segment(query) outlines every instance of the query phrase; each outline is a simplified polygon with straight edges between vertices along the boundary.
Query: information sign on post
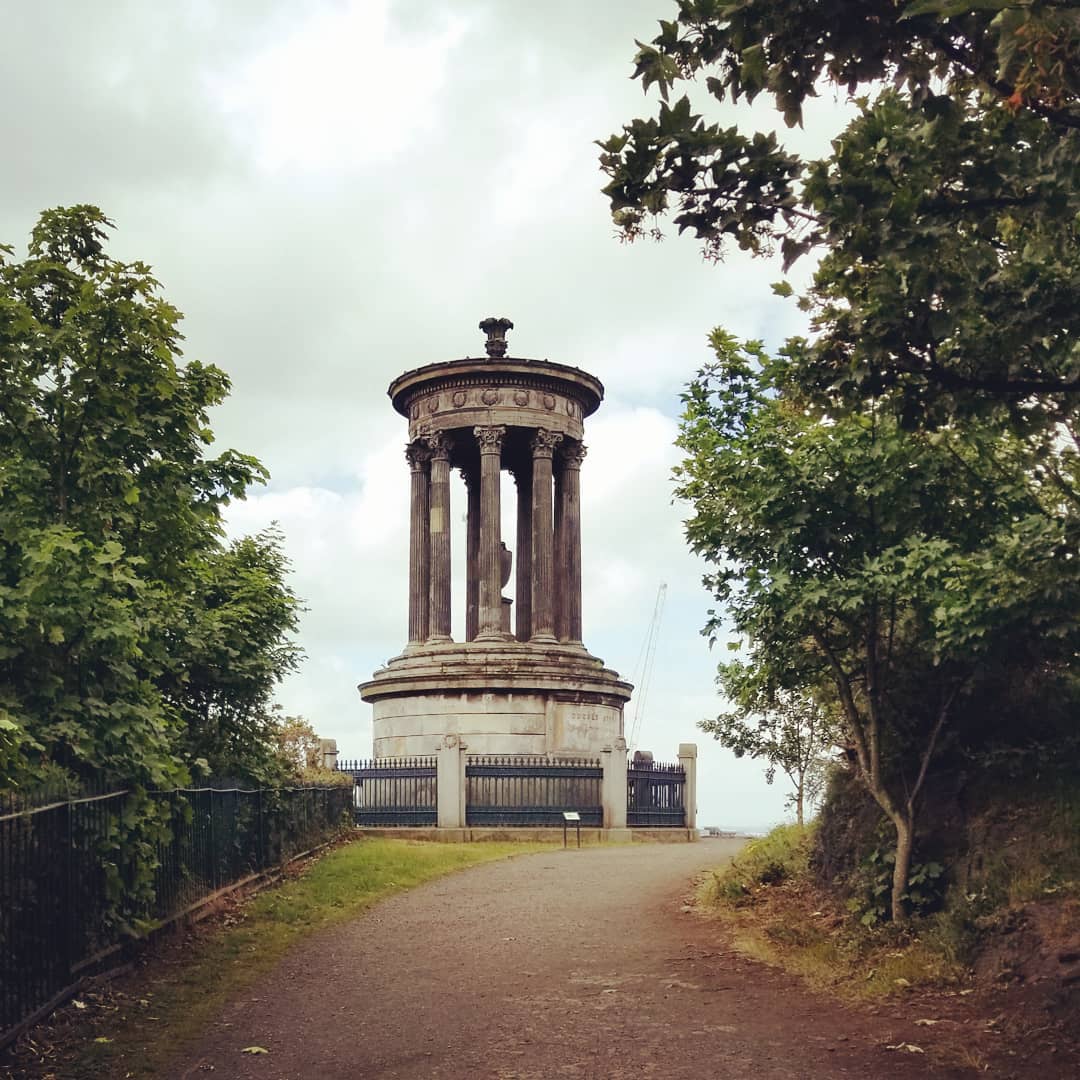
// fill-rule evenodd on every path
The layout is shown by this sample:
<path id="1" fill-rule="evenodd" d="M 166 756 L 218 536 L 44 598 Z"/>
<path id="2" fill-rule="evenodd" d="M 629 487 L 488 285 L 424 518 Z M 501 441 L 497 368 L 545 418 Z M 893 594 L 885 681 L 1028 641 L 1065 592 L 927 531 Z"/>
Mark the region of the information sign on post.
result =
<path id="1" fill-rule="evenodd" d="M 563 811 L 564 823 L 564 848 L 567 848 L 567 828 L 569 823 L 575 823 L 577 835 L 577 846 L 580 850 L 580 829 L 581 817 L 579 812 L 575 811 Z"/>

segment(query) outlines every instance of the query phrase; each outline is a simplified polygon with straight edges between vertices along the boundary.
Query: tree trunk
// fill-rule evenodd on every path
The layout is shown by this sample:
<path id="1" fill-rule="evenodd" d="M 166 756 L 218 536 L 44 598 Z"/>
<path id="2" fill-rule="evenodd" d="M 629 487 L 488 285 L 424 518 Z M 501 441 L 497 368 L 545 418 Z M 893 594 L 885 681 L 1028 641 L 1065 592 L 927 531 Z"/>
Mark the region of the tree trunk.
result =
<path id="1" fill-rule="evenodd" d="M 908 918 L 905 896 L 912 859 L 914 834 L 913 823 L 913 815 L 900 813 L 895 816 L 893 820 L 897 835 L 892 885 L 891 910 L 893 923 L 904 924 Z"/>
<path id="2" fill-rule="evenodd" d="M 800 828 L 804 825 L 804 795 L 805 789 L 803 781 L 801 777 L 797 786 L 796 797 L 797 823 Z"/>

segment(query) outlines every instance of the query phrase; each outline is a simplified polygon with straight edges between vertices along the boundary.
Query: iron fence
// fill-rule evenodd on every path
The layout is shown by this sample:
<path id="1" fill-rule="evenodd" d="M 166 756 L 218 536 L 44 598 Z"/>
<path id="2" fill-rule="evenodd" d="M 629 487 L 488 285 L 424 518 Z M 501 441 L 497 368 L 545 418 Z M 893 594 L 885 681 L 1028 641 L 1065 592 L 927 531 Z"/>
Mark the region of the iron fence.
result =
<path id="1" fill-rule="evenodd" d="M 578 811 L 583 825 L 601 826 L 603 822 L 601 787 L 602 771 L 599 761 L 592 759 L 551 759 L 544 757 L 516 756 L 510 757 L 482 756 L 468 758 L 466 764 L 466 825 L 473 826 L 559 826 L 564 824 L 563 811 Z"/>
<path id="2" fill-rule="evenodd" d="M 146 793 L 116 791 L 77 797 L 0 798 L 0 1047 L 28 1020 L 64 997 L 85 973 L 149 929 L 191 909 L 217 891 L 289 859 L 329 838 L 349 812 L 350 791 L 342 787 L 259 790 L 198 788 Z M 157 803 L 162 812 L 156 843 L 147 829 L 127 843 L 140 798 Z"/>
<path id="3" fill-rule="evenodd" d="M 629 763 L 627 770 L 627 824 L 631 827 L 685 827 L 686 816 L 684 798 L 685 786 L 685 770 L 681 764 L 667 764 L 649 761 Z"/>
<path id="4" fill-rule="evenodd" d="M 437 770 L 435 757 L 415 757 L 338 762 L 338 771 L 350 774 L 354 780 L 354 813 L 356 824 L 367 826 L 433 826 L 437 824 Z"/>

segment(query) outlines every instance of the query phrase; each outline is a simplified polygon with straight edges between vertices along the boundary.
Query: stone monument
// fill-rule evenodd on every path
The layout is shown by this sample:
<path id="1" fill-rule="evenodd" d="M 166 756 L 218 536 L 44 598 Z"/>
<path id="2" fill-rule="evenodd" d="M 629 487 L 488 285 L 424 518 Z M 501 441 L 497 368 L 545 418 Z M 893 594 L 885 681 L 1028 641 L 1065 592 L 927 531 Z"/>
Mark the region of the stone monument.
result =
<path id="1" fill-rule="evenodd" d="M 602 403 L 603 385 L 589 373 L 564 364 L 506 356 L 509 319 L 489 318 L 479 324 L 486 335 L 486 357 L 435 363 L 401 374 L 388 388 L 393 407 L 409 421 L 407 456 L 411 480 L 408 645 L 358 689 L 364 701 L 372 703 L 375 758 L 433 754 L 454 736 L 474 754 L 596 755 L 623 737 L 623 708 L 633 688 L 588 651 L 582 643 L 580 473 L 585 454 L 583 421 Z M 464 641 L 451 639 L 451 470 L 459 468 L 466 487 Z M 516 534 L 510 551 L 501 535 L 503 472 L 511 474 L 516 490 Z M 513 597 L 502 595 L 513 575 Z"/>

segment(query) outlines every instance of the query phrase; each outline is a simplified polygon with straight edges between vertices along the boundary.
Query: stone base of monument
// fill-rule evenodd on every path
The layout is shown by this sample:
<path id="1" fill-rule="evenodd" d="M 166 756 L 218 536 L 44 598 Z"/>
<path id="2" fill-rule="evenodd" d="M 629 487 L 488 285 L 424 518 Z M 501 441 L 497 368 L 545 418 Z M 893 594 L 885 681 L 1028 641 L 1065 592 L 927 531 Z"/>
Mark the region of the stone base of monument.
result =
<path id="1" fill-rule="evenodd" d="M 538 644 L 508 640 L 424 645 L 406 650 L 359 687 L 362 698 L 373 705 L 373 737 L 375 758 L 430 755 L 439 751 L 445 735 L 459 735 L 471 755 L 566 755 L 595 757 L 623 735 L 623 708 L 633 688 L 579 644 Z"/>

